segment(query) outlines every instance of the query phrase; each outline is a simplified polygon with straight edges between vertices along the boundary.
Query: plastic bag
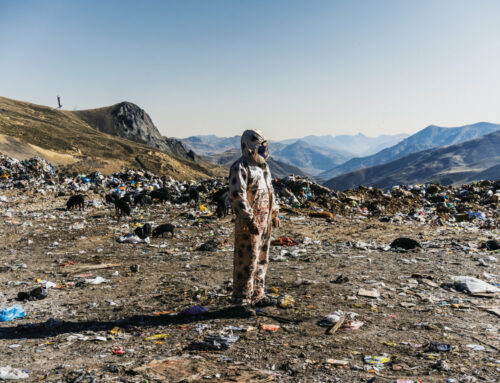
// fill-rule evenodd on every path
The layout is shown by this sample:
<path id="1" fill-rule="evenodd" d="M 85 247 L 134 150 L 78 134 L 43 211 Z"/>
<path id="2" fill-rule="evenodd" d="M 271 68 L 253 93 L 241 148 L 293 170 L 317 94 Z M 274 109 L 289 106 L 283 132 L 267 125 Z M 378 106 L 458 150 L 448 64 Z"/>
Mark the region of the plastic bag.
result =
<path id="1" fill-rule="evenodd" d="M 4 322 L 13 320 L 14 319 L 24 317 L 26 314 L 22 306 L 18 304 L 17 304 L 0 311 L 0 322 Z"/>
<path id="2" fill-rule="evenodd" d="M 20 369 L 13 368 L 9 366 L 5 366 L 7 367 L 0 367 L 0 380 L 12 380 L 25 379 L 29 378 L 29 374 L 24 371 Z"/>

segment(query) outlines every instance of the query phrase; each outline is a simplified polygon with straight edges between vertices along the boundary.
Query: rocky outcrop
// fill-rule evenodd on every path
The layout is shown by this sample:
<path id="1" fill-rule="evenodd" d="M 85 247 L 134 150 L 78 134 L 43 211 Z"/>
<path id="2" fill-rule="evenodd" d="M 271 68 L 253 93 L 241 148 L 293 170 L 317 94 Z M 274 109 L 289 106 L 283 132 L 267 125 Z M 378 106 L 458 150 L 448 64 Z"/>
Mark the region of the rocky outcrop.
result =
<path id="1" fill-rule="evenodd" d="M 175 139 L 162 136 L 149 115 L 141 107 L 129 102 L 122 102 L 112 106 L 103 108 L 73 112 L 79 117 L 83 119 L 93 127 L 105 133 L 142 143 L 161 150 L 168 153 L 192 160 L 197 161 L 197 157 L 193 151 L 188 149 L 181 141 Z"/>

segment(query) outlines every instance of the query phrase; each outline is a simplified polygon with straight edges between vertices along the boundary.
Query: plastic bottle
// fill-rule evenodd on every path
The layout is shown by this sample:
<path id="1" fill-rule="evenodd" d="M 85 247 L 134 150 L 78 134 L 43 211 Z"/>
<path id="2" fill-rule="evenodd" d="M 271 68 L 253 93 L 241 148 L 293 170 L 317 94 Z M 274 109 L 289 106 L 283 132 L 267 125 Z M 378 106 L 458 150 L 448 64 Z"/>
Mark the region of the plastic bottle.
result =
<path id="1" fill-rule="evenodd" d="M 24 317 L 26 314 L 22 306 L 18 304 L 17 304 L 0 311 L 0 322 L 5 322 L 10 321 L 14 319 Z"/>

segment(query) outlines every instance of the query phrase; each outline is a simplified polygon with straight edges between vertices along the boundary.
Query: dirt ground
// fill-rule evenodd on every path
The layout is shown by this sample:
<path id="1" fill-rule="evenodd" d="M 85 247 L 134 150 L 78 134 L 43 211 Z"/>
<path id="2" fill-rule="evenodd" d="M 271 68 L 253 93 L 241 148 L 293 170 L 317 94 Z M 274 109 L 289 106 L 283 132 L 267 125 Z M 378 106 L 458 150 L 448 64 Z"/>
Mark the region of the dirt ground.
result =
<path id="1" fill-rule="evenodd" d="M 474 222 L 457 225 L 431 226 L 407 221 L 397 224 L 381 222 L 375 218 L 337 216 L 333 222 L 283 212 L 282 227 L 272 233 L 274 237 L 287 236 L 299 242 L 295 247 L 272 246 L 267 284 L 270 293 L 294 296 L 295 307 L 261 309 L 256 317 L 244 318 L 228 309 L 232 274 L 232 225 L 230 217 L 221 220 L 203 219 L 198 227 L 186 215 L 189 207 L 158 204 L 134 210 L 131 218 L 116 219 L 112 208 L 107 206 L 89 207 L 83 211 L 63 211 L 67 198 L 28 192 L 4 191 L 8 202 L 0 202 L 0 284 L 0 309 L 20 302 L 26 312 L 26 317 L 0 324 L 0 367 L 8 365 L 29 371 L 27 381 L 70 382 L 175 382 L 184 381 L 217 382 L 392 382 L 404 378 L 426 382 L 495 382 L 500 380 L 500 318 L 486 308 L 500 306 L 499 298 L 475 297 L 440 286 L 455 276 L 464 275 L 499 280 L 497 262 L 500 253 L 482 251 L 474 247 L 481 241 L 499 237 L 499 228 L 480 228 Z M 120 244 L 115 240 L 146 221 L 155 225 L 168 222 L 178 224 L 175 238 L 152 238 L 150 244 Z M 333 334 L 317 324 L 327 315 L 338 310 L 356 313 L 355 320 L 364 323 L 358 330 L 341 329 Z M 227 351 L 205 350 L 195 345 L 206 336 L 232 333 L 241 337 Z M 44 300 L 16 302 L 17 293 L 45 285 L 44 280 L 55 283 Z M 410 237 L 422 243 L 423 250 L 401 251 L 381 249 L 399 237 Z M 173 314 L 196 304 L 206 307 L 211 311 L 199 316 L 178 316 Z M 378 370 L 364 362 L 364 356 L 387 356 L 391 360 Z M 198 245 L 214 238 L 222 244 L 217 252 L 196 251 Z M 429 342 L 447 343 L 453 347 L 450 352 L 430 351 Z M 360 289 L 377 289 L 381 297 L 373 298 L 358 295 Z M 97 286 L 82 281 L 101 276 L 107 280 Z M 263 331 L 261 325 L 280 325 L 276 332 Z M 125 351 L 121 356 L 113 354 L 118 346 Z M 342 368 L 334 360 L 347 361 Z M 137 272 L 130 271 L 133 265 L 140 265 Z"/>

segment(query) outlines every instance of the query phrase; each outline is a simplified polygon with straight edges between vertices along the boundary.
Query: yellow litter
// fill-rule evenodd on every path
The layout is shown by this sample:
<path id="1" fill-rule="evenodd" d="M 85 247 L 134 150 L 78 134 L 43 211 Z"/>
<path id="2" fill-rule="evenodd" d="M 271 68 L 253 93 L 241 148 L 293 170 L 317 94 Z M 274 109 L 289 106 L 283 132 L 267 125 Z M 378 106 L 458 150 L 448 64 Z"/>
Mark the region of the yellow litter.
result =
<path id="1" fill-rule="evenodd" d="M 147 340 L 156 340 L 168 338 L 166 337 L 169 335 L 165 334 L 157 334 L 144 338 Z"/>

